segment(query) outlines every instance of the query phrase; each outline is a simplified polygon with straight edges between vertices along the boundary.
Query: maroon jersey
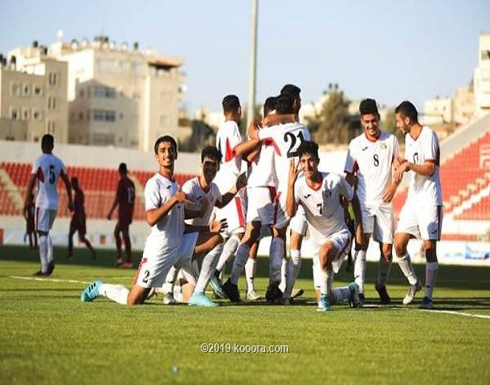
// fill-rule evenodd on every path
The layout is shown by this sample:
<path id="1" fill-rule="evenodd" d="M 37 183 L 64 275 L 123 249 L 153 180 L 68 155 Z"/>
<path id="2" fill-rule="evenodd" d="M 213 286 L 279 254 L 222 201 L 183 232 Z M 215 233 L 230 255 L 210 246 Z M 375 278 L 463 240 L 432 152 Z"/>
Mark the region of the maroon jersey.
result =
<path id="1" fill-rule="evenodd" d="M 117 192 L 118 210 L 119 221 L 125 223 L 131 223 L 133 215 L 134 208 L 135 194 L 135 185 L 130 179 L 126 177 L 127 178 L 121 178 L 118 184 Z"/>
<path id="2" fill-rule="evenodd" d="M 74 199 L 74 215 L 72 216 L 76 216 L 80 214 L 84 214 L 85 213 L 84 206 L 84 194 L 82 190 L 78 189 L 79 190 L 75 190 Z"/>

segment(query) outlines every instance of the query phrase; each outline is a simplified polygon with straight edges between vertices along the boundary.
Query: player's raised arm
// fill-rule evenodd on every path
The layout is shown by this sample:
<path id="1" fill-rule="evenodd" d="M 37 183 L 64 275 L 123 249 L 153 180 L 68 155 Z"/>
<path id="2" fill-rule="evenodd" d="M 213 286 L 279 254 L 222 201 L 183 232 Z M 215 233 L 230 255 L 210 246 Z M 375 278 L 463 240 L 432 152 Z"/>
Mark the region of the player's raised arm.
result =
<path id="1" fill-rule="evenodd" d="M 224 207 L 233 199 L 240 189 L 246 186 L 247 184 L 247 177 L 245 173 L 242 173 L 237 179 L 237 181 L 235 185 L 232 189 L 222 196 L 221 200 L 220 201 L 216 201 L 215 206 L 219 208 L 223 208 Z"/>
<path id="2" fill-rule="evenodd" d="M 296 213 L 297 207 L 295 196 L 295 184 L 300 171 L 299 162 L 296 166 L 294 159 L 291 159 L 290 164 L 288 180 L 288 188 L 286 204 L 286 210 L 289 217 L 293 217 Z"/>

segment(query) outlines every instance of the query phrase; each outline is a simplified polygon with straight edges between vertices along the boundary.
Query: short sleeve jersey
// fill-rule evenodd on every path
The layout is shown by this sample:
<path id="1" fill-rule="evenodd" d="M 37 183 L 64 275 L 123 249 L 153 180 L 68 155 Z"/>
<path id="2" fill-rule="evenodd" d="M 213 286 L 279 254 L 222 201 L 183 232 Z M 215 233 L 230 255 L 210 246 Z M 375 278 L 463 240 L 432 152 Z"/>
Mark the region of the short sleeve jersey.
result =
<path id="1" fill-rule="evenodd" d="M 161 253 L 169 249 L 177 248 L 181 243 L 184 231 L 184 203 L 178 203 L 173 206 L 171 210 L 154 225 L 152 227 L 145 246 L 145 253 Z M 159 208 L 172 198 L 172 196 L 176 194 L 179 188 L 178 184 L 157 173 L 147 181 L 145 188 L 145 210 L 147 211 Z"/>
<path id="2" fill-rule="evenodd" d="M 430 177 L 418 174 L 413 171 L 409 171 L 410 180 L 407 200 L 415 199 L 422 205 L 426 204 L 435 205 L 443 205 L 442 191 L 439 172 L 440 162 L 440 151 L 438 138 L 436 133 L 427 126 L 423 126 L 418 138 L 413 139 L 410 134 L 406 134 L 405 151 L 405 159 L 412 163 L 422 165 L 426 162 L 433 162 L 435 166 L 434 174 Z"/>
<path id="3" fill-rule="evenodd" d="M 286 191 L 289 172 L 289 164 L 291 159 L 298 159 L 298 149 L 302 141 L 310 141 L 310 134 L 307 128 L 298 123 L 288 123 L 286 124 L 281 124 L 264 128 L 258 131 L 259 138 L 267 145 L 274 149 L 274 170 L 278 185 L 279 191 Z"/>
<path id="4" fill-rule="evenodd" d="M 364 133 L 354 139 L 350 142 L 344 169 L 346 173 L 356 174 L 357 178 L 357 195 L 362 206 L 369 206 L 376 205 L 382 202 L 384 192 L 392 183 L 392 166 L 394 159 L 399 157 L 399 148 L 397 139 L 394 135 L 381 131 L 378 139 L 374 141 L 369 140 Z"/>
<path id="5" fill-rule="evenodd" d="M 354 193 L 352 188 L 342 176 L 334 173 L 321 173 L 322 181 L 320 187 L 316 190 L 310 187 L 303 176 L 298 179 L 295 185 L 295 201 L 303 206 L 312 236 L 318 238 L 327 237 L 339 231 L 347 229 L 344 216 L 344 208 L 341 202 L 341 196 L 348 201 L 352 201 Z"/>
<path id="6" fill-rule="evenodd" d="M 127 178 L 120 178 L 117 189 L 118 211 L 119 218 L 123 218 L 132 219 L 134 209 L 135 193 L 135 185 L 130 179 L 126 177 Z"/>
<path id="7" fill-rule="evenodd" d="M 57 185 L 59 178 L 62 173 L 66 174 L 65 166 L 59 158 L 52 154 L 43 154 L 34 161 L 32 169 L 32 174 L 36 174 L 37 178 L 37 190 L 36 207 L 52 210 L 57 210 L 58 206 L 58 198 Z"/>
<path id="8" fill-rule="evenodd" d="M 216 184 L 211 182 L 208 192 L 205 192 L 202 188 L 199 182 L 199 177 L 194 177 L 183 184 L 182 191 L 195 203 L 187 208 L 194 210 L 200 210 L 202 206 L 202 201 L 205 196 L 209 204 L 208 207 L 207 212 L 200 218 L 187 219 L 185 222 L 190 225 L 201 226 L 207 226 L 209 222 L 214 207 L 217 202 L 221 201 L 222 196 Z"/>
<path id="9" fill-rule="evenodd" d="M 277 181 L 274 164 L 275 152 L 273 146 L 264 142 L 261 145 L 260 153 L 257 159 L 252 162 L 250 166 L 247 184 L 248 187 L 277 187 Z"/>
<path id="10" fill-rule="evenodd" d="M 237 178 L 241 171 L 242 163 L 241 157 L 235 153 L 235 147 L 241 143 L 242 139 L 237 123 L 234 121 L 227 121 L 221 125 L 217 133 L 216 140 L 216 146 L 219 150 L 221 152 L 222 158 L 220 169 L 215 179 L 215 182 L 223 193 L 230 190 L 235 183 Z"/>

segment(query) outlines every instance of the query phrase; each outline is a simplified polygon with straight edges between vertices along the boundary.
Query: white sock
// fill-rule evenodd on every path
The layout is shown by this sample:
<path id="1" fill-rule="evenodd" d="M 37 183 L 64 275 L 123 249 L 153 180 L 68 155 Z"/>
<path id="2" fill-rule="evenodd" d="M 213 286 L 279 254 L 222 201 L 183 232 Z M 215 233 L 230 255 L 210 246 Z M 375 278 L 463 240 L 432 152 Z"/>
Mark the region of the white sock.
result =
<path id="1" fill-rule="evenodd" d="M 284 240 L 278 237 L 274 237 L 271 242 L 270 251 L 270 278 L 271 282 L 281 282 L 281 269 L 284 252 Z"/>
<path id="2" fill-rule="evenodd" d="M 219 259 L 216 269 L 218 271 L 221 273 L 226 265 L 226 264 L 235 253 L 236 252 L 239 245 L 240 240 L 238 236 L 234 234 L 225 242 L 222 253 Z"/>
<path id="3" fill-rule="evenodd" d="M 195 292 L 204 292 L 208 284 L 210 279 L 214 273 L 220 256 L 223 250 L 223 244 L 219 244 L 204 256 L 201 267 L 201 269 L 198 280 L 196 285 Z"/>
<path id="4" fill-rule="evenodd" d="M 298 250 L 290 250 L 290 258 L 287 263 L 286 286 L 284 291 L 283 298 L 290 298 L 296 280 L 300 270 L 301 264 L 301 252 Z"/>
<path id="5" fill-rule="evenodd" d="M 364 289 L 366 269 L 366 263 L 367 265 L 366 256 L 366 251 L 362 250 L 355 251 L 354 279 L 359 287 L 359 293 L 364 293 Z"/>
<path id="6" fill-rule="evenodd" d="M 287 274 L 288 274 L 287 270 L 287 266 L 289 262 L 289 260 L 285 258 L 282 258 L 281 265 L 281 280 L 279 285 L 279 289 L 284 293 L 286 291 L 287 279 Z"/>
<path id="7" fill-rule="evenodd" d="M 47 237 L 48 243 L 47 255 L 47 259 L 48 263 L 53 262 L 54 262 L 53 251 L 53 245 L 51 236 L 48 233 Z"/>
<path id="8" fill-rule="evenodd" d="M 410 257 L 407 252 L 403 257 L 399 258 L 398 263 L 400 267 L 400 268 L 407 279 L 410 285 L 416 285 L 417 281 L 417 277 L 414 270 Z"/>
<path id="9" fill-rule="evenodd" d="M 432 263 L 427 263 L 426 266 L 426 281 L 425 296 L 429 298 L 430 299 L 432 299 L 432 295 L 436 282 L 438 270 L 439 265 L 437 261 Z"/>
<path id="10" fill-rule="evenodd" d="M 386 261 L 384 257 L 380 255 L 380 258 L 378 268 L 378 275 L 377 284 L 382 287 L 387 285 L 386 284 L 387 279 L 389 276 L 392 264 L 392 260 L 388 261 Z"/>
<path id="11" fill-rule="evenodd" d="M 243 271 L 245 265 L 248 259 L 250 250 L 249 246 L 245 244 L 240 244 L 237 250 L 230 278 L 231 283 L 237 285 L 239 277 Z"/>
<path id="12" fill-rule="evenodd" d="M 163 289 L 163 294 L 172 293 L 173 293 L 173 288 L 175 284 L 179 270 L 174 266 L 172 266 L 167 274 L 165 284 L 164 282 Z"/>
<path id="13" fill-rule="evenodd" d="M 48 270 L 48 261 L 47 257 L 48 253 L 48 237 L 45 235 L 40 235 L 39 238 L 39 249 L 41 264 L 41 271 L 45 274 Z"/>
<path id="14" fill-rule="evenodd" d="M 313 281 L 315 290 L 320 290 L 320 282 L 321 278 L 320 273 L 320 263 L 317 256 L 316 258 L 314 255 L 313 260 L 312 268 L 313 272 Z"/>
<path id="15" fill-rule="evenodd" d="M 127 288 L 122 285 L 102 284 L 99 289 L 99 294 L 109 299 L 122 305 L 127 305 L 127 300 L 130 292 Z"/>
<path id="16" fill-rule="evenodd" d="M 247 293 L 249 294 L 255 291 L 254 286 L 254 278 L 256 273 L 257 261 L 256 257 L 255 259 L 249 258 L 245 266 L 245 271 L 247 283 Z"/>
<path id="17" fill-rule="evenodd" d="M 320 283 L 320 293 L 327 296 L 327 298 L 329 298 L 333 284 L 333 280 L 334 274 L 333 270 L 327 271 L 322 270 L 321 268 L 319 274 L 321 278 Z"/>
<path id="18" fill-rule="evenodd" d="M 332 303 L 330 304 L 340 304 L 342 303 L 349 298 L 350 294 L 350 291 L 348 287 L 342 287 L 338 288 L 333 288 L 331 292 L 331 297 Z"/>

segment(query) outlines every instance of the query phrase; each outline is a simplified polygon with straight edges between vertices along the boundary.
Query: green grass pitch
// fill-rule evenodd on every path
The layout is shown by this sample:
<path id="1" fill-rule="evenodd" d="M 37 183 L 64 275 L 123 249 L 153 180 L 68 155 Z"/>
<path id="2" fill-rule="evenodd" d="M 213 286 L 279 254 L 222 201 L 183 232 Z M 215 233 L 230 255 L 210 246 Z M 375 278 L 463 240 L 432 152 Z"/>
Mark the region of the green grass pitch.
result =
<path id="1" fill-rule="evenodd" d="M 353 310 L 345 306 L 334 306 L 331 313 L 316 312 L 311 276 L 311 261 L 305 260 L 297 287 L 305 288 L 305 294 L 293 306 L 285 307 L 268 305 L 264 302 L 231 305 L 225 301 L 216 309 L 194 308 L 182 305 L 163 306 L 159 297 L 142 306 L 128 308 L 101 298 L 91 303 L 80 303 L 80 294 L 86 282 L 98 277 L 106 282 L 130 286 L 135 271 L 112 268 L 113 252 L 99 251 L 98 260 L 92 263 L 86 250 L 76 250 L 75 261 L 65 262 L 66 249 L 55 248 L 57 264 L 51 280 L 34 280 L 29 277 L 39 268 L 38 255 L 22 247 L 0 247 L 0 384 L 103 384 L 202 384 L 287 384 L 291 383 L 320 384 L 460 384 L 490 384 L 490 268 L 441 266 L 435 296 L 435 311 L 419 311 L 417 306 L 422 296 L 418 295 L 416 304 L 407 308 L 400 305 L 407 288 L 397 265 L 393 266 L 388 288 L 394 305 L 379 307 L 373 285 L 377 269 L 375 264 L 368 264 L 367 294 L 369 307 Z M 288 353 L 233 353 L 234 346 L 246 350 L 248 345 L 287 345 Z M 266 291 L 268 260 L 261 257 L 256 283 L 261 295 Z M 219 349 L 231 348 L 231 352 L 203 353 L 200 346 L 204 343 L 222 344 Z M 345 272 L 345 263 L 334 285 L 343 285 L 349 281 L 352 273 Z M 424 265 L 416 266 L 419 277 L 424 278 Z M 481 319 L 460 314 L 484 315 Z M 245 288 L 244 277 L 239 286 Z"/>

